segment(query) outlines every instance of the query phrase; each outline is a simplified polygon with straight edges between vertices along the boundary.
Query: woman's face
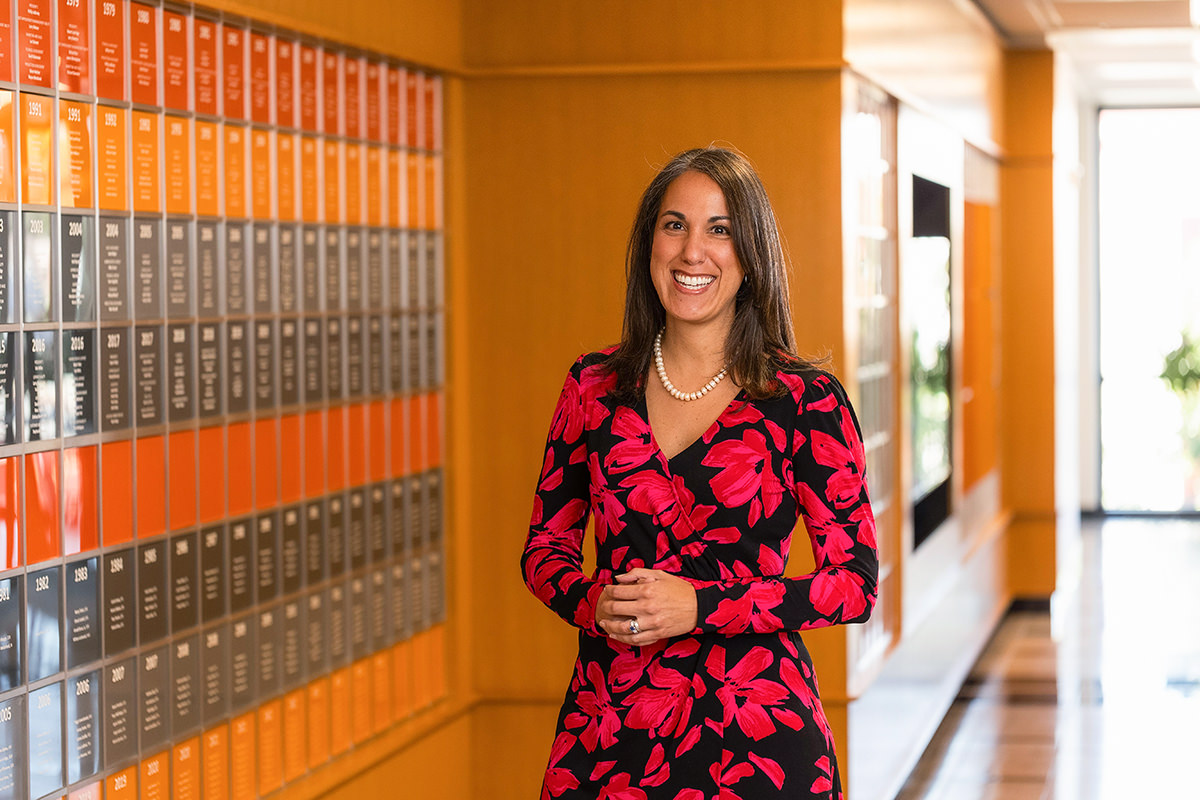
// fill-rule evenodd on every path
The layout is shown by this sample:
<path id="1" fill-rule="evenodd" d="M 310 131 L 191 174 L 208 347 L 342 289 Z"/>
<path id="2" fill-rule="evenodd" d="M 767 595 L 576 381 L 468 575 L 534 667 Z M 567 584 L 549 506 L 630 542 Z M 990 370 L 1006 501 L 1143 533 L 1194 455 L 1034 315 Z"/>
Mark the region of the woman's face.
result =
<path id="1" fill-rule="evenodd" d="M 744 274 L 734 247 L 731 222 L 723 193 L 717 183 L 703 173 L 688 171 L 668 185 L 659 210 L 651 249 L 650 274 L 669 323 L 682 322 L 694 324 L 716 323 L 728 326 L 733 320 L 736 296 Z"/>

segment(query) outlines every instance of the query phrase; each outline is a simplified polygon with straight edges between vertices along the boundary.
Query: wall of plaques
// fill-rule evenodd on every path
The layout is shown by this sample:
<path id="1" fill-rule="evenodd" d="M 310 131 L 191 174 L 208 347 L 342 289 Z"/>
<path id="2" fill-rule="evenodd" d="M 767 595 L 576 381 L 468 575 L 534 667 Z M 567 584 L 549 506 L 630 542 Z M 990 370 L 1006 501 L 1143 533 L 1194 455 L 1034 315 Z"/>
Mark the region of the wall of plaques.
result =
<path id="1" fill-rule="evenodd" d="M 437 702 L 445 693 L 441 435 L 444 373 L 441 78 L 427 70 L 194 6 L 126 0 L 0 0 L 0 798 L 248 798 L 275 792 Z"/>

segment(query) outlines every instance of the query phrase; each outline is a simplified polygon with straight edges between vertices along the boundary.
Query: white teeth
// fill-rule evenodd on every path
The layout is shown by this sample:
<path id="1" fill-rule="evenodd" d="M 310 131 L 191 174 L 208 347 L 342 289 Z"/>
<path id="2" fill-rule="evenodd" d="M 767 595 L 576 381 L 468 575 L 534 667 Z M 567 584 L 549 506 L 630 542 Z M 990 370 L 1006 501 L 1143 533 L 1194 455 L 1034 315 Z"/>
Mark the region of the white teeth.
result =
<path id="1" fill-rule="evenodd" d="M 698 288 L 706 286 L 715 281 L 715 276 L 689 276 L 679 273 L 673 273 L 674 280 L 684 286 L 691 288 Z"/>

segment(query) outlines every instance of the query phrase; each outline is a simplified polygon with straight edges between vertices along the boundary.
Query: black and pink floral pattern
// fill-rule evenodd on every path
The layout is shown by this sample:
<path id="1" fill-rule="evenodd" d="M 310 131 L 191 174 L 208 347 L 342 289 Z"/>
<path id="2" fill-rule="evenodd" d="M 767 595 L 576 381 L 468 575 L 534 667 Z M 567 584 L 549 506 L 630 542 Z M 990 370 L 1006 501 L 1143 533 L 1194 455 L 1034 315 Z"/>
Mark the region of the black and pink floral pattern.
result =
<path id="1" fill-rule="evenodd" d="M 740 393 L 697 441 L 669 460 L 657 449 L 643 402 L 628 407 L 609 397 L 615 381 L 601 367 L 606 351 L 582 356 L 569 372 L 554 414 L 522 562 L 525 581 L 536 597 L 580 631 L 578 657 L 561 711 L 542 790 L 542 798 L 713 800 L 842 797 L 834 744 L 818 695 L 817 681 L 799 630 L 866 620 L 876 596 L 877 559 L 874 522 L 865 485 L 863 448 L 857 422 L 840 384 L 825 371 L 778 374 L 791 392 L 779 398 L 752 401 Z M 697 590 L 698 624 L 693 633 L 639 648 L 608 639 L 595 623 L 595 605 L 604 586 L 634 567 L 661 569 L 689 580 Z M 817 565 L 812 574 L 784 578 L 793 527 L 803 517 Z M 589 514 L 593 517 L 597 567 L 590 577 L 582 571 L 582 547 Z"/>

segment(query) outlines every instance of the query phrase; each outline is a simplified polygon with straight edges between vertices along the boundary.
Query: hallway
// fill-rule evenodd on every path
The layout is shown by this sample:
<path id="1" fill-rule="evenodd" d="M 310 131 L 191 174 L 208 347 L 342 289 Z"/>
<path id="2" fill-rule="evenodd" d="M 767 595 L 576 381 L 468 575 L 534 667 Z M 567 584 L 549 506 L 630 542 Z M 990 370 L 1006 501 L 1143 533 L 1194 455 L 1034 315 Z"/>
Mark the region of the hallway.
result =
<path id="1" fill-rule="evenodd" d="M 1077 595 L 1061 602 L 1053 615 L 1042 610 L 1011 611 L 982 655 L 897 800 L 1115 800 L 1119 798 L 1196 798 L 1197 757 L 1200 752 L 1200 537 L 1200 520 L 1112 518 L 1083 523 L 1083 576 Z"/>

